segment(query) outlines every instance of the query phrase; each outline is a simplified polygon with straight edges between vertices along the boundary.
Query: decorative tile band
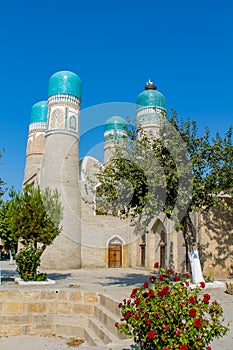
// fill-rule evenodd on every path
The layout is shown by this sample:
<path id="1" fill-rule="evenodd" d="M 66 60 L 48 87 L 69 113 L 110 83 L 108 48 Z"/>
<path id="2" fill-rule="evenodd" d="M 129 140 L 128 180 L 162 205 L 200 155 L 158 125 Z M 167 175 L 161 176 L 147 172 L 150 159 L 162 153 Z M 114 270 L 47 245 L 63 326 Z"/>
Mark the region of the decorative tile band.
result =
<path id="1" fill-rule="evenodd" d="M 146 108 L 142 108 L 136 112 L 136 114 L 137 118 L 146 114 L 154 114 L 156 113 L 160 115 L 165 117 L 166 115 L 166 111 L 157 107 L 144 107 Z"/>
<path id="2" fill-rule="evenodd" d="M 146 108 L 142 110 L 140 110 L 137 114 L 137 125 L 141 126 L 150 124 L 160 126 L 162 122 L 166 117 L 166 113 L 164 110 L 157 108 Z"/>
<path id="3" fill-rule="evenodd" d="M 80 106 L 80 99 L 75 96 L 67 94 L 56 94 L 58 95 L 54 95 L 48 98 L 48 105 L 64 103 L 65 105 L 70 104 L 77 106 Z"/>
<path id="4" fill-rule="evenodd" d="M 31 123 L 29 126 L 29 132 L 33 130 L 33 131 L 35 130 L 42 131 L 40 130 L 45 130 L 46 128 L 46 122 L 34 122 L 36 123 Z"/>

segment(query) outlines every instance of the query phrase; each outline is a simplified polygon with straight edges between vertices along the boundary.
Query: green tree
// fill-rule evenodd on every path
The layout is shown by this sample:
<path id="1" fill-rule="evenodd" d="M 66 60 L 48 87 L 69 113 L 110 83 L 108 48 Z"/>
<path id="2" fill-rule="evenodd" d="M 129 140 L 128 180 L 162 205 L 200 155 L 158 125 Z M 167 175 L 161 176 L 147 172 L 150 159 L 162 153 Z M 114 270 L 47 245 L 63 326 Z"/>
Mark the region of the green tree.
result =
<path id="1" fill-rule="evenodd" d="M 123 217 L 128 216 L 139 222 L 146 228 L 151 219 L 162 211 L 177 224 L 177 229 L 182 230 L 186 244 L 187 250 L 192 250 L 196 242 L 195 228 L 191 218 L 193 212 L 208 212 L 214 207 L 225 205 L 222 197 L 225 193 L 232 194 L 232 168 L 233 162 L 232 139 L 232 130 L 231 126 L 226 134 L 222 139 L 218 134 L 211 140 L 209 129 L 206 128 L 204 134 L 200 136 L 196 122 L 178 118 L 174 109 L 171 115 L 161 126 L 159 139 L 153 138 L 153 135 L 143 134 L 141 130 L 133 125 L 128 132 L 128 137 L 125 141 L 124 147 L 117 147 L 114 156 L 105 168 L 100 168 L 97 177 L 97 182 L 101 184 L 99 187 L 98 200 L 102 202 L 102 207 L 108 208 L 112 205 L 121 212 Z M 227 205 L 232 210 L 232 205 Z M 141 138 L 137 137 L 140 132 Z"/>
<path id="2" fill-rule="evenodd" d="M 13 255 L 16 253 L 16 249 L 18 241 L 18 238 L 11 229 L 10 224 L 11 220 L 10 213 L 10 205 L 11 205 L 10 201 L 2 201 L 0 204 L 0 237 L 4 243 L 4 248 L 8 253 L 10 250 Z"/>
<path id="3" fill-rule="evenodd" d="M 8 242 L 10 236 L 15 241 L 19 241 L 22 247 L 16 255 L 15 257 L 17 265 L 17 269 L 22 279 L 29 280 L 43 279 L 47 276 L 37 276 L 37 268 L 40 264 L 40 258 L 46 247 L 52 243 L 54 239 L 61 231 L 60 223 L 62 219 L 62 207 L 59 199 L 59 195 L 57 191 L 53 191 L 46 189 L 43 193 L 39 187 L 35 188 L 29 184 L 23 190 L 21 194 L 12 190 L 10 194 L 11 199 L 2 207 L 2 217 L 5 209 L 6 213 L 5 227 L 3 222 L 1 228 L 2 235 Z"/>

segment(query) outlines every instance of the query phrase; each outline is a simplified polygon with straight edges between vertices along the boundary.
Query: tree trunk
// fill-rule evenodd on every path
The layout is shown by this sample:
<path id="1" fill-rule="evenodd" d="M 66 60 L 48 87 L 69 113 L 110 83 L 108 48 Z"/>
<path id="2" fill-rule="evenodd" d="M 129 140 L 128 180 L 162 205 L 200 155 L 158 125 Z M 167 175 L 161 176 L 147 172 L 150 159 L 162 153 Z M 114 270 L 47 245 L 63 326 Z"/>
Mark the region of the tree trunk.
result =
<path id="1" fill-rule="evenodd" d="M 191 270 L 192 278 L 193 283 L 199 283 L 203 281 L 204 281 L 200 260 L 197 248 L 197 243 L 195 237 L 195 228 L 192 222 L 189 213 L 184 219 L 183 221 L 185 245 L 186 245 L 186 252 L 188 255 Z"/>

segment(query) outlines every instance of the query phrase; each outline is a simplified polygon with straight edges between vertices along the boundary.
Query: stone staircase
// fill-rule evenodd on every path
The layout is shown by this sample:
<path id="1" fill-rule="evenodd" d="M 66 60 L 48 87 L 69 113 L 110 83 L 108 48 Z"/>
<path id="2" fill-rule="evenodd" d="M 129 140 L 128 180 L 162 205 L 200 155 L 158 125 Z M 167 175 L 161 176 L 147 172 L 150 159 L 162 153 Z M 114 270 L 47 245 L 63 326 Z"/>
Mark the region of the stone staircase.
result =
<path id="1" fill-rule="evenodd" d="M 132 343 L 132 340 L 127 339 L 125 335 L 118 332 L 117 328 L 115 327 L 115 323 L 118 322 L 121 316 L 118 307 L 118 302 L 103 294 L 100 294 L 99 298 L 99 304 L 94 305 L 94 313 L 93 317 L 90 317 L 88 321 L 88 327 L 84 329 L 84 337 L 87 343 L 91 346 L 105 346 L 108 344 L 120 344 L 124 345 L 127 343 Z"/>

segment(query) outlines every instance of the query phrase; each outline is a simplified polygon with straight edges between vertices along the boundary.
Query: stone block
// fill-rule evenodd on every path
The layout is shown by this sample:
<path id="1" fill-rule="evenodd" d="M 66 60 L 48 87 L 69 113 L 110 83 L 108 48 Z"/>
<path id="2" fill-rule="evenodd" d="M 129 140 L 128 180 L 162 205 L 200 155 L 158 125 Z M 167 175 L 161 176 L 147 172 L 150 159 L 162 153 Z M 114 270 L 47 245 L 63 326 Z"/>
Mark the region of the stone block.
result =
<path id="1" fill-rule="evenodd" d="M 22 325 L 21 328 L 21 335 L 32 335 L 31 330 L 32 332 L 32 325 L 30 324 L 26 325 Z"/>
<path id="2" fill-rule="evenodd" d="M 82 301 L 82 295 L 80 291 L 70 291 L 70 295 L 69 297 L 70 301 L 74 302 L 78 301 Z"/>
<path id="3" fill-rule="evenodd" d="M 17 291 L 18 292 L 14 291 L 0 291 L 0 300 L 3 299 L 16 299 L 20 298 L 19 292 Z"/>
<path id="4" fill-rule="evenodd" d="M 59 291 L 55 290 L 41 290 L 40 293 L 40 299 L 44 299 L 48 300 L 57 299 L 57 295 Z"/>
<path id="5" fill-rule="evenodd" d="M 71 312 L 71 304 L 69 303 L 57 303 L 56 305 L 56 309 L 57 313 L 63 313 L 61 314 L 65 313 L 66 314 Z"/>
<path id="6" fill-rule="evenodd" d="M 87 303 L 97 303 L 98 301 L 98 297 L 96 293 L 92 292 L 87 292 L 85 293 L 84 294 L 84 302 Z"/>
<path id="7" fill-rule="evenodd" d="M 46 312 L 46 304 L 44 303 L 29 303 L 27 307 L 29 313 L 42 313 Z"/>
<path id="8" fill-rule="evenodd" d="M 68 298 L 68 291 L 64 290 L 59 290 L 57 294 L 58 301 L 59 300 L 67 300 Z"/>
<path id="9" fill-rule="evenodd" d="M 64 336 L 64 333 L 66 337 L 84 337 L 84 328 L 78 326 L 64 325 L 65 324 L 61 325 L 57 324 L 55 328 L 55 332 L 57 336 Z"/>
<path id="10" fill-rule="evenodd" d="M 20 291 L 20 297 L 26 300 L 30 299 L 31 300 L 38 299 L 40 296 L 40 291 L 22 291 L 24 290 Z"/>
<path id="11" fill-rule="evenodd" d="M 55 309 L 56 307 L 54 303 L 47 303 L 47 313 L 55 313 Z"/>
<path id="12" fill-rule="evenodd" d="M 9 325 L 15 325 L 30 324 L 31 322 L 31 315 L 29 314 L 25 314 L 21 315 L 4 315 L 0 315 L 0 324 Z"/>
<path id="13" fill-rule="evenodd" d="M 74 304 L 73 303 L 72 308 L 73 313 L 78 314 L 92 316 L 94 312 L 93 305 L 78 304 Z"/>
<path id="14" fill-rule="evenodd" d="M 21 334 L 21 328 L 20 326 L 4 325 L 0 325 L 0 336 L 17 336 Z"/>
<path id="15" fill-rule="evenodd" d="M 6 305 L 6 312 L 9 313 L 22 313 L 24 310 L 24 303 L 20 302 L 7 302 Z"/>
<path id="16" fill-rule="evenodd" d="M 30 316 L 32 317 L 32 325 L 49 325 L 53 324 L 54 318 L 54 316 L 52 315 L 34 315 Z"/>
<path id="17" fill-rule="evenodd" d="M 55 329 L 54 325 L 50 324 L 36 324 L 38 325 L 34 325 L 31 330 L 31 335 L 35 334 L 36 335 L 50 335 L 54 334 L 54 329 Z"/>

